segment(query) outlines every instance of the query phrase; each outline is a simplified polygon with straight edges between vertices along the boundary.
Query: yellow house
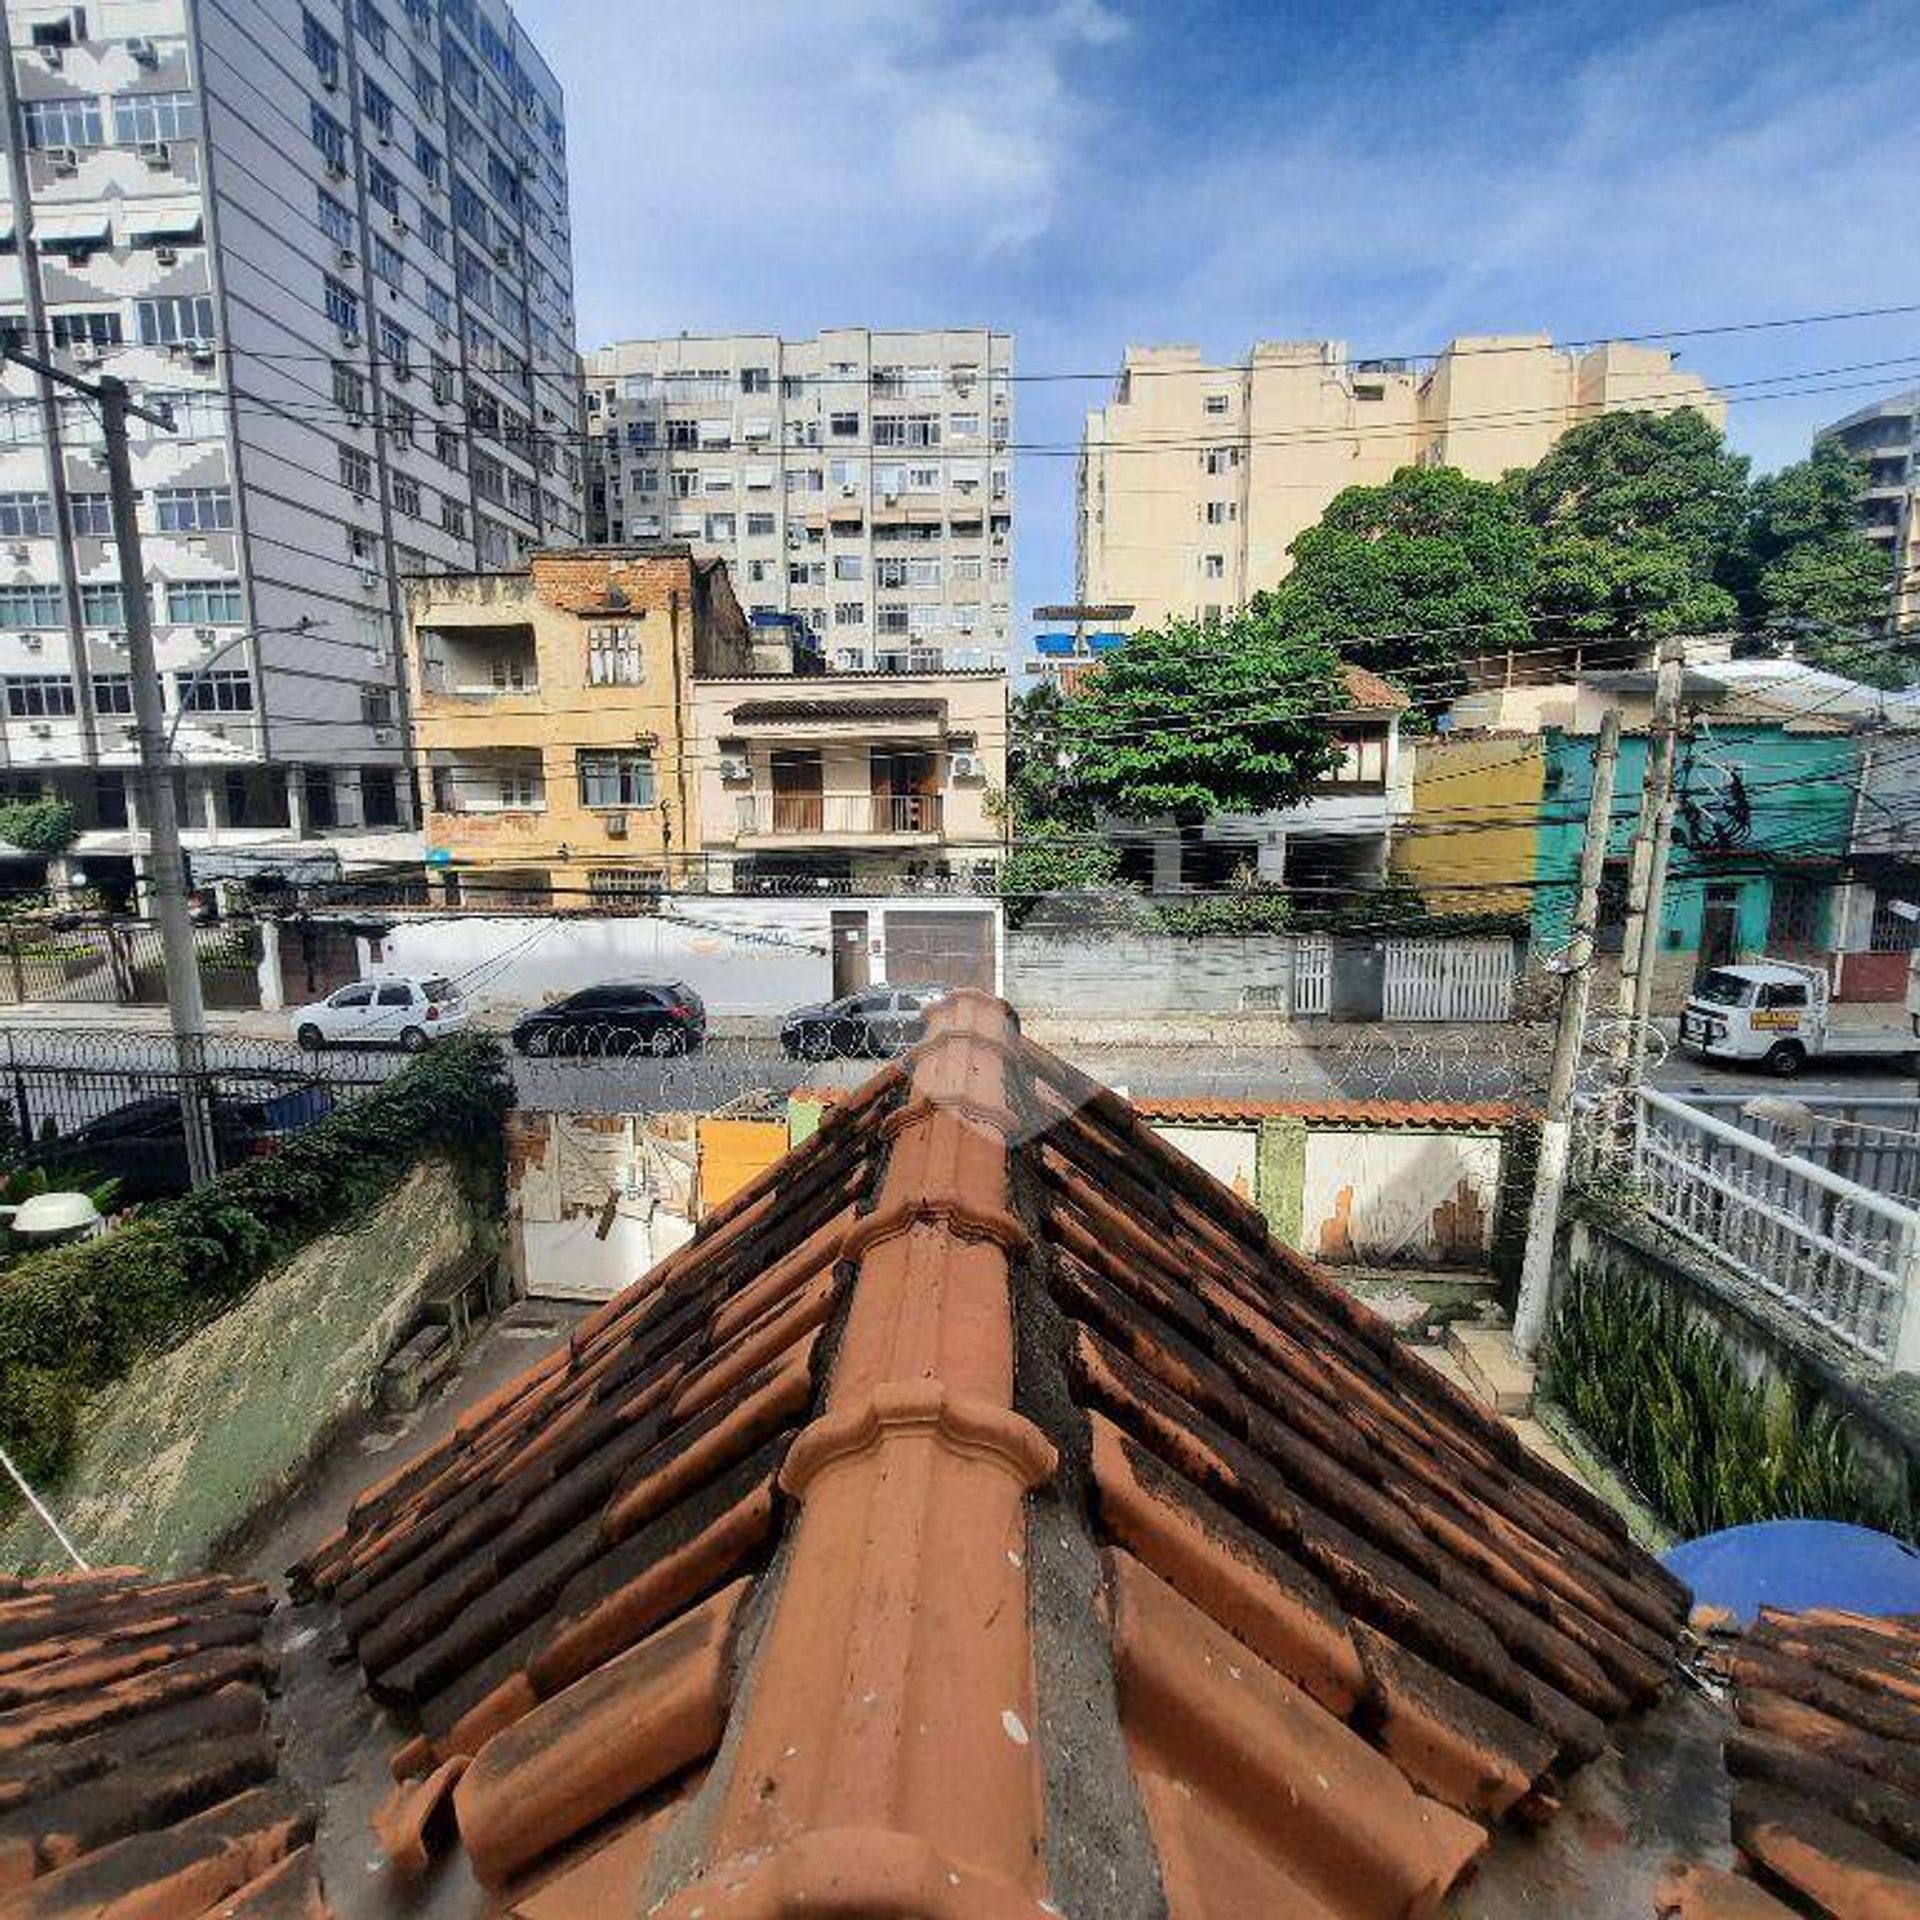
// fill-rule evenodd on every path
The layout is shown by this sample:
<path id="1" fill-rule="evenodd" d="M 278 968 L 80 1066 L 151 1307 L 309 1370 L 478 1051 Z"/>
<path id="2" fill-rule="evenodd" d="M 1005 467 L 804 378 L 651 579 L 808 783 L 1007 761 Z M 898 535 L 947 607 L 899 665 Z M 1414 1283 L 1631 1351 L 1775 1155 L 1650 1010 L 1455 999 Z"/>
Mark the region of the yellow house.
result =
<path id="1" fill-rule="evenodd" d="M 685 545 L 540 552 L 520 572 L 426 576 L 410 585 L 408 667 L 426 791 L 422 798 L 430 865 L 444 873 L 448 893 L 479 905 L 621 906 L 652 898 L 678 855 L 700 846 L 700 777 L 692 758 L 691 694 L 696 674 L 746 672 L 754 659 L 750 631 L 721 562 L 695 560 Z"/>
<path id="2" fill-rule="evenodd" d="M 1422 738 L 1410 745 L 1414 761 L 1411 818 L 1393 839 L 1391 870 L 1419 886 L 1429 907 L 1439 913 L 1531 913 L 1545 768 L 1543 740 L 1538 732 L 1492 731 Z"/>

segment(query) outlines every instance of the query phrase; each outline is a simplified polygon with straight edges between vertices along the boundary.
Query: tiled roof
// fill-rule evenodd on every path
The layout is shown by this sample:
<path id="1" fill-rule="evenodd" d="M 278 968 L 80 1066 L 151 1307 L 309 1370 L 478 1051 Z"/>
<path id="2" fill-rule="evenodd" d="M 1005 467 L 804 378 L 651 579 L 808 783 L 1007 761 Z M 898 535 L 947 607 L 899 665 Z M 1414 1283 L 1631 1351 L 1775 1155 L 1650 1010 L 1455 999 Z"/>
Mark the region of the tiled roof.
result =
<path id="1" fill-rule="evenodd" d="M 962 993 L 934 1012 L 930 1040 L 831 1111 L 816 1135 L 705 1223 L 692 1243 L 357 1507 L 299 1578 L 336 1602 L 371 1689 L 407 1731 L 380 1830 L 399 1859 L 417 1859 L 446 1808 L 470 1866 L 507 1912 L 535 1920 L 592 1912 L 770 1915 L 1388 1916 L 1428 1912 L 1509 1814 L 1544 1815 L 1559 1778 L 1602 1749 L 1609 1722 L 1656 1695 L 1668 1675 L 1684 1597 L 1606 1508 L 1533 1457 L 1113 1096 L 1023 1039 L 1001 1003 Z"/>
<path id="2" fill-rule="evenodd" d="M 945 714 L 945 702 L 936 698 L 867 698 L 847 697 L 832 699 L 769 699 L 745 702 L 731 709 L 730 719 L 740 725 L 780 722 L 938 720 Z"/>
<path id="3" fill-rule="evenodd" d="M 1739 1726 L 1726 1742 L 1726 1761 L 1733 1779 L 1732 1838 L 1755 1878 L 1799 1904 L 1793 1909 L 1848 1920 L 1920 1915 L 1920 1616 L 1899 1621 L 1815 1610 L 1800 1615 L 1765 1612 L 1734 1649 L 1731 1664 Z"/>
<path id="4" fill-rule="evenodd" d="M 63 1920 L 67 1916 L 127 1916 L 127 1920 L 189 1920 L 189 1916 L 323 1915 L 311 1851 L 314 1816 L 277 1778 L 275 1748 L 266 1726 L 269 1659 L 262 1642 L 271 1599 L 263 1586 L 218 1576 L 160 1580 L 118 1570 L 31 1581 L 0 1579 L 0 1911 L 10 1920 Z"/>
<path id="5" fill-rule="evenodd" d="M 1135 1099 L 1133 1109 L 1151 1122 L 1197 1125 L 1230 1125 L 1273 1118 L 1297 1119 L 1327 1127 L 1400 1128 L 1410 1130 L 1489 1130 L 1531 1115 L 1534 1110 L 1511 1102 L 1443 1102 L 1412 1100 L 1272 1100 L 1194 1095 Z"/>
<path id="6" fill-rule="evenodd" d="M 1342 663 L 1341 673 L 1346 692 L 1355 709 L 1376 709 L 1403 710 L 1411 704 L 1408 697 L 1386 680 L 1366 669 L 1350 663 Z"/>

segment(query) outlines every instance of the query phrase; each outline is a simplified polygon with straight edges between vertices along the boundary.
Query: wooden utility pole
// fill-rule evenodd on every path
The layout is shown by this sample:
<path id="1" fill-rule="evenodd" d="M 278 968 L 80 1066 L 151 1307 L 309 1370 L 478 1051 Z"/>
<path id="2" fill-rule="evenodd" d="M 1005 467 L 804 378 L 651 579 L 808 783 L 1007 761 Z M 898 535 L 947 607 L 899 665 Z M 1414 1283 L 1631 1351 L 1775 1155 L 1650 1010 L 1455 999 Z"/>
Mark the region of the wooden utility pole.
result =
<path id="1" fill-rule="evenodd" d="M 1623 1103 L 1640 1077 L 1663 914 L 1664 896 L 1675 806 L 1675 766 L 1684 669 L 1684 640 L 1671 634 L 1661 642 L 1640 810 L 1633 843 L 1617 1003 L 1618 1023 L 1612 1046 L 1611 1069 L 1616 1093 Z"/>
<path id="2" fill-rule="evenodd" d="M 1513 1346 L 1521 1359 L 1534 1360 L 1543 1341 L 1552 1303 L 1554 1250 L 1568 1167 L 1573 1096 L 1590 996 L 1601 881 L 1608 840 L 1619 749 L 1620 721 L 1617 708 L 1604 715 L 1595 752 L 1572 933 L 1561 976 L 1556 1039 L 1537 1157 L 1535 1183 L 1513 1332 Z"/>

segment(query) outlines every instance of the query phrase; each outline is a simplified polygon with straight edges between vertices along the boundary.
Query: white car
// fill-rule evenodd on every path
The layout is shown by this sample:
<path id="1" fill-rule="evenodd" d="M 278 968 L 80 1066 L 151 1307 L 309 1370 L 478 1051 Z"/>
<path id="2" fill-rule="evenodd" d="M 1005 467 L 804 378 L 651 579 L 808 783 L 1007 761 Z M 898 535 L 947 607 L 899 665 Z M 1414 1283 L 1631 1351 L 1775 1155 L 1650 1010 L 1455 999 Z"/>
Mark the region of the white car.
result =
<path id="1" fill-rule="evenodd" d="M 466 1027 L 472 1018 L 469 1003 L 452 981 L 442 976 L 418 977 L 391 976 L 364 981 L 340 989 L 324 1000 L 294 1010 L 289 1020 L 298 1045 L 311 1051 L 326 1045 L 395 1045 L 416 1052 L 438 1038 Z"/>

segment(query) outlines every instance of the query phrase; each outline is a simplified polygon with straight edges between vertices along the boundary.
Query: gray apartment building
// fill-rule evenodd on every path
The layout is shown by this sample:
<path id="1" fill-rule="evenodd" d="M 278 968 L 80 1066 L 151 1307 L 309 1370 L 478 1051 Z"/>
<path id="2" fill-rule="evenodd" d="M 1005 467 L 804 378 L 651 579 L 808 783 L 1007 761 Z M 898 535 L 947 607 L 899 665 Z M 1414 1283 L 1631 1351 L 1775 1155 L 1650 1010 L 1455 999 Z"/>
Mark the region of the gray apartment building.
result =
<path id="1" fill-rule="evenodd" d="M 1892 567 L 1893 615 L 1909 627 L 1920 617 L 1920 446 L 1920 387 L 1874 402 L 1819 430 L 1815 441 L 1837 443 L 1863 465 L 1860 510 L 1862 531 L 1888 554 Z"/>
<path id="2" fill-rule="evenodd" d="M 201 878 L 319 839 L 347 861 L 416 821 L 400 650 L 408 574 L 513 565 L 529 549 L 579 540 L 582 469 L 562 97 L 552 75 L 500 0 L 92 0 L 82 7 L 5 0 L 6 201 L 0 256 L 0 325 L 80 374 L 121 376 L 140 399 L 172 406 L 174 431 L 135 426 L 134 462 L 163 693 L 182 774 L 186 842 Z M 44 401 L 36 377 L 13 365 L 0 376 L 0 789 L 72 799 L 90 879 L 130 868 L 131 695 L 98 429 L 85 403 Z"/>
<path id="3" fill-rule="evenodd" d="M 630 341 L 585 354 L 588 539 L 601 544 L 676 539 L 728 561 L 739 600 L 761 623 L 803 622 L 830 666 L 841 671 L 931 672 L 1004 668 L 1009 638 L 1012 517 L 1012 337 L 983 329 L 881 332 L 838 328 L 801 342 L 748 333 Z"/>

